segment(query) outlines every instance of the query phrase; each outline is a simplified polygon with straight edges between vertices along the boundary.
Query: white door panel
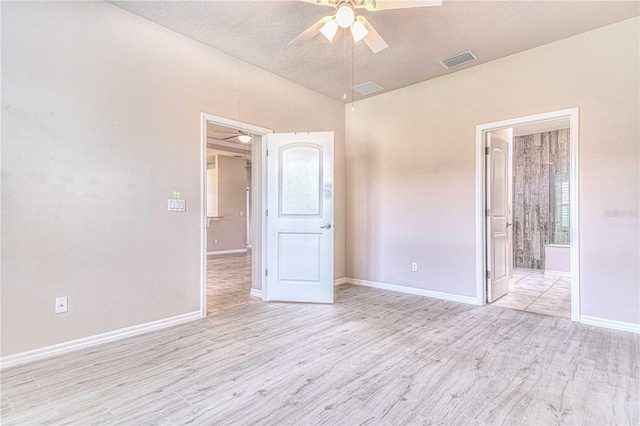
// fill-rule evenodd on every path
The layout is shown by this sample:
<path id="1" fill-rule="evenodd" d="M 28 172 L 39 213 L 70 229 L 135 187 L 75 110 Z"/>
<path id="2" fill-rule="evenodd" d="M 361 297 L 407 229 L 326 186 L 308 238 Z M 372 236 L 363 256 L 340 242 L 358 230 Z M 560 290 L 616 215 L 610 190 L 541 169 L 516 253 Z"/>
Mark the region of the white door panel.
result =
<path id="1" fill-rule="evenodd" d="M 487 157 L 487 168 L 488 172 L 487 187 L 487 204 L 489 211 L 487 219 L 488 251 L 487 268 L 490 274 L 487 280 L 487 298 L 490 303 L 507 294 L 509 290 L 510 266 L 512 254 L 509 224 L 510 214 L 509 196 L 510 170 L 509 166 L 510 148 L 509 143 L 496 132 L 488 132 L 486 137 L 489 150 Z"/>
<path id="2" fill-rule="evenodd" d="M 333 131 L 310 133 L 272 134 L 265 136 L 268 152 L 267 272 L 265 294 L 265 300 L 329 303 L 333 301 Z"/>

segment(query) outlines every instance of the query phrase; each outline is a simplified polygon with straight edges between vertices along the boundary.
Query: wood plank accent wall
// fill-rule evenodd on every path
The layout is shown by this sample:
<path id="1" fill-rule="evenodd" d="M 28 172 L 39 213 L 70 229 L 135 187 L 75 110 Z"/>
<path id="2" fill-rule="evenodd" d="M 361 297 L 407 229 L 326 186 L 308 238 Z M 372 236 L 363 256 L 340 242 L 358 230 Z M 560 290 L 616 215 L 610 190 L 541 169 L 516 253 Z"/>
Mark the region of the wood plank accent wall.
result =
<path id="1" fill-rule="evenodd" d="M 569 244 L 569 228 L 561 227 L 562 208 L 558 205 L 562 192 L 562 182 L 568 182 L 569 172 L 569 128 L 513 138 L 513 240 L 514 266 L 535 269 L 545 269 L 545 244 Z M 551 179 L 553 188 L 550 187 L 550 168 L 553 175 Z M 550 195 L 553 202 L 550 208 Z"/>

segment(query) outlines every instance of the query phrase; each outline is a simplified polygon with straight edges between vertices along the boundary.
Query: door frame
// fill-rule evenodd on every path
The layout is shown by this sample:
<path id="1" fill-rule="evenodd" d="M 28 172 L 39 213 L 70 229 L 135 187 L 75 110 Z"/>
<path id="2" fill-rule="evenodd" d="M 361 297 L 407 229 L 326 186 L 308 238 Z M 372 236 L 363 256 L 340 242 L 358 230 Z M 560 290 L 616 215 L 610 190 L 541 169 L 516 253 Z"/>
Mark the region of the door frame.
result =
<path id="1" fill-rule="evenodd" d="M 256 156 L 260 154 L 261 173 L 257 174 L 252 173 L 252 196 L 260 200 L 259 206 L 262 211 L 260 230 L 253 228 L 253 235 L 261 234 L 261 240 L 260 248 L 261 256 L 257 261 L 252 255 L 252 295 L 262 296 L 262 291 L 254 292 L 253 286 L 255 278 L 259 280 L 261 290 L 264 284 L 264 275 L 260 272 L 265 270 L 266 260 L 266 217 L 261 206 L 266 198 L 267 189 L 266 166 L 266 148 L 262 141 L 262 137 L 273 132 L 273 130 L 223 117 L 201 112 L 200 116 L 201 126 L 201 141 L 200 152 L 201 156 L 200 213 L 200 233 L 201 275 L 200 314 L 202 318 L 207 316 L 207 248 L 206 232 L 207 222 L 207 206 L 206 202 L 207 186 L 207 126 L 208 122 L 260 136 L 260 140 L 252 146 L 252 163 Z M 261 189 L 256 192 L 256 188 Z"/>
<path id="2" fill-rule="evenodd" d="M 483 124 L 476 126 L 476 305 L 486 305 L 487 282 L 486 278 L 487 272 L 487 244 L 485 216 L 486 208 L 486 184 L 487 180 L 485 162 L 485 136 L 486 132 L 557 119 L 568 118 L 570 122 L 570 215 L 571 275 L 571 319 L 576 322 L 580 322 L 580 304 L 579 219 L 579 107 L 572 108 Z"/>

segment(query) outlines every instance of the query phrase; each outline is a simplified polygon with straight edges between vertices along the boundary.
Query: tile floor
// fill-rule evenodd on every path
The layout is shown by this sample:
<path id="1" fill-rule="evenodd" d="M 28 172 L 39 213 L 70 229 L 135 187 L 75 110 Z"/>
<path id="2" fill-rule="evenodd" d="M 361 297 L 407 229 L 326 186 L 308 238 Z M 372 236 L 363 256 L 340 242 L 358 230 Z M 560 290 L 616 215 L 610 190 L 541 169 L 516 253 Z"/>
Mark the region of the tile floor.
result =
<path id="1" fill-rule="evenodd" d="M 570 278 L 552 275 L 545 275 L 544 271 L 519 268 L 514 268 L 514 276 L 509 285 L 509 293 L 491 304 L 496 306 L 565 318 L 571 318 L 571 282 Z"/>
<path id="2" fill-rule="evenodd" d="M 225 255 L 208 256 L 207 261 L 207 316 L 222 309 L 240 305 L 254 303 L 261 300 L 259 298 L 250 296 L 251 284 L 251 257 L 250 253 L 242 253 Z"/>

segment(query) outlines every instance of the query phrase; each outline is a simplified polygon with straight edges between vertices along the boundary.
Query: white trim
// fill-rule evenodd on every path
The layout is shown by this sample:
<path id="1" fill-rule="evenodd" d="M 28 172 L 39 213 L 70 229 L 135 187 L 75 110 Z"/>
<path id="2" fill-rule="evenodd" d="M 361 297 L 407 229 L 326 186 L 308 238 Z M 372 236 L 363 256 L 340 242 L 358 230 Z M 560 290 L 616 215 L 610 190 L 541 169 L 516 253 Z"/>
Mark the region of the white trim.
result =
<path id="1" fill-rule="evenodd" d="M 571 272 L 562 271 L 544 270 L 544 274 L 547 275 L 549 275 L 558 276 L 571 278 Z"/>
<path id="2" fill-rule="evenodd" d="M 207 255 L 219 255 L 228 254 L 243 253 L 247 253 L 248 251 L 246 248 L 244 249 L 238 249 L 224 250 L 207 252 Z"/>
<path id="3" fill-rule="evenodd" d="M 345 278 L 345 283 L 386 290 L 403 293 L 421 296 L 450 301 L 468 304 L 477 305 L 477 301 L 475 297 L 464 296 L 411 287 L 365 280 L 350 278 Z"/>
<path id="4" fill-rule="evenodd" d="M 335 279 L 334 282 L 334 286 L 337 286 L 342 285 L 347 283 L 347 278 L 341 278 L 339 279 Z"/>
<path id="5" fill-rule="evenodd" d="M 263 299 L 262 298 L 262 290 L 252 288 L 250 291 L 250 295 L 256 297 Z"/>
<path id="6" fill-rule="evenodd" d="M 201 272 L 200 313 L 201 317 L 206 317 L 207 307 L 207 293 L 206 289 L 207 281 L 207 252 L 206 229 L 207 225 L 206 198 L 206 165 L 207 142 L 206 131 L 208 122 L 257 135 L 261 137 L 274 131 L 273 130 L 202 112 L 201 115 L 201 190 L 200 194 L 201 202 L 201 234 L 200 239 L 201 251 Z M 264 252 L 259 266 L 261 271 L 265 271 Z M 266 230 L 263 225 L 262 233 L 263 243 L 264 250 L 264 239 L 266 235 Z M 264 198 L 266 181 L 262 181 L 263 189 L 262 193 Z M 260 286 L 263 286 L 263 274 L 258 274 L 261 278 Z"/>
<path id="7" fill-rule="evenodd" d="M 484 131 L 480 126 L 476 126 L 476 210 L 476 304 L 480 305 L 484 305 L 486 300 L 486 249 L 486 240 L 485 219 L 486 213 L 485 209 L 486 189 L 484 184 L 485 180 L 485 150 Z"/>
<path id="8" fill-rule="evenodd" d="M 580 257 L 579 200 L 580 192 L 579 183 L 579 108 L 572 108 L 570 111 L 570 177 L 570 233 L 571 278 L 571 317 L 573 321 L 580 322 L 581 318 L 580 293 Z"/>
<path id="9" fill-rule="evenodd" d="M 91 336 L 66 342 L 28 351 L 2 357 L 0 360 L 0 370 L 29 362 L 39 360 L 89 347 L 95 346 L 114 341 L 146 333 L 163 329 L 184 323 L 196 320 L 201 318 L 200 310 L 133 326 Z"/>
<path id="10" fill-rule="evenodd" d="M 579 108 L 575 107 L 563 110 L 489 123 L 476 126 L 476 303 L 483 306 L 486 302 L 486 255 L 485 202 L 486 197 L 485 184 L 485 173 L 484 136 L 485 132 L 538 122 L 566 118 L 570 118 L 570 187 L 571 191 L 570 206 L 571 284 L 571 320 L 581 322 L 580 307 L 580 269 L 579 256 L 580 252 L 579 235 Z"/>
<path id="11" fill-rule="evenodd" d="M 207 282 L 207 236 L 206 231 L 209 221 L 207 218 L 207 132 L 207 121 L 204 113 L 201 113 L 201 178 L 200 187 L 201 185 L 200 195 L 201 207 L 200 205 L 201 214 L 200 251 L 201 262 L 200 269 L 200 283 L 201 287 L 200 302 L 200 315 L 204 318 L 207 314 L 207 302 L 206 298 L 207 292 L 206 288 Z"/>
<path id="12" fill-rule="evenodd" d="M 580 321 L 581 323 L 606 328 L 636 333 L 640 333 L 640 324 L 636 324 L 612 320 L 582 315 Z"/>
<path id="13" fill-rule="evenodd" d="M 261 235 L 261 267 L 259 273 L 261 280 L 260 287 L 262 290 L 262 300 L 268 300 L 268 289 L 266 276 L 267 264 L 267 221 L 266 212 L 268 204 L 268 159 L 267 155 L 268 151 L 268 139 L 262 136 L 260 145 L 261 151 L 261 164 L 262 184 L 261 193 L 262 197 L 261 202 L 261 226 L 262 230 Z M 253 168 L 252 170 L 252 177 L 253 175 Z"/>

